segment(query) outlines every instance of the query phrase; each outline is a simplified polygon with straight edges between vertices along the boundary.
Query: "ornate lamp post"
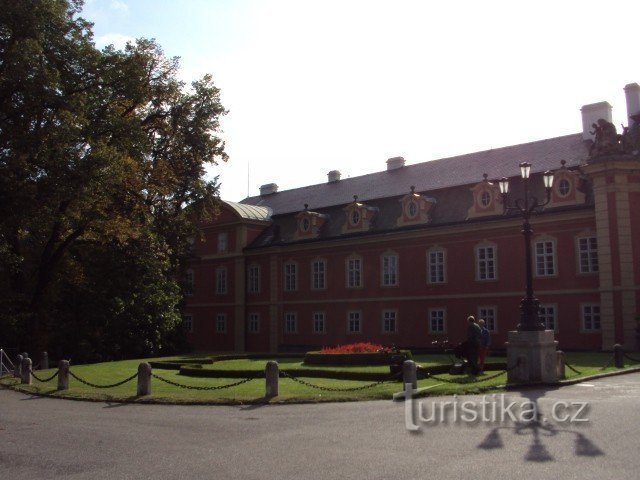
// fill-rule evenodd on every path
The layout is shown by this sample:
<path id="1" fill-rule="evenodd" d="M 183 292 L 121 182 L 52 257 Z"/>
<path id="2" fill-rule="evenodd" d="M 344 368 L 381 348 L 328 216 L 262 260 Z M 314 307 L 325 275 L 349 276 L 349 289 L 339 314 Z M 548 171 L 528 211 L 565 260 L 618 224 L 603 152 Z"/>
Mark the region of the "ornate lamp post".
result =
<path id="1" fill-rule="evenodd" d="M 546 200 L 541 204 L 535 196 L 530 197 L 529 192 L 530 171 L 531 165 L 526 162 L 521 162 L 520 167 L 524 190 L 524 198 L 516 199 L 511 207 L 507 204 L 509 191 L 509 184 L 508 179 L 503 177 L 499 182 L 499 186 L 503 201 L 504 212 L 519 211 L 523 218 L 523 231 L 525 246 L 526 278 L 526 293 L 520 304 L 521 320 L 517 327 L 517 331 L 536 331 L 545 330 L 545 326 L 538 319 L 539 303 L 533 292 L 532 271 L 531 237 L 533 232 L 529 220 L 532 214 L 536 213 L 550 201 L 553 181 L 553 172 L 547 170 L 543 175 L 546 194 Z"/>

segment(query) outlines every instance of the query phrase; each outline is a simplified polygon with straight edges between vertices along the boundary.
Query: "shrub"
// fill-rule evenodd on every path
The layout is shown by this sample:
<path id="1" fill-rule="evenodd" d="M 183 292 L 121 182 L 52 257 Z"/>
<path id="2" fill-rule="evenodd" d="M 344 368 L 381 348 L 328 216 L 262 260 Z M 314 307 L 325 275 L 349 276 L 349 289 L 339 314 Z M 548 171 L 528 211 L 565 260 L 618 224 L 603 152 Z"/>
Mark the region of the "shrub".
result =
<path id="1" fill-rule="evenodd" d="M 392 349 L 368 342 L 360 342 L 346 345 L 339 345 L 335 347 L 323 347 L 321 351 L 324 354 L 340 354 L 363 353 L 390 353 Z"/>

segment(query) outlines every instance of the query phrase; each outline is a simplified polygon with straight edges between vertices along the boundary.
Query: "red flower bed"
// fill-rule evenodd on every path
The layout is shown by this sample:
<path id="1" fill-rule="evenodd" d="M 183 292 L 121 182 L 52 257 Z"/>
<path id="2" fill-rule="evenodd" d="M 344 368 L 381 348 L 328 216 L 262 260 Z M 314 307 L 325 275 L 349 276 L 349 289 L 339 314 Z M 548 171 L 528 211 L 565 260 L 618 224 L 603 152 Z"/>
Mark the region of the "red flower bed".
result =
<path id="1" fill-rule="evenodd" d="M 327 354 L 340 354 L 363 353 L 377 353 L 382 352 L 386 353 L 390 351 L 390 349 L 382 346 L 382 345 L 373 344 L 368 342 L 361 342 L 345 345 L 340 345 L 333 347 L 323 347 L 321 352 Z"/>

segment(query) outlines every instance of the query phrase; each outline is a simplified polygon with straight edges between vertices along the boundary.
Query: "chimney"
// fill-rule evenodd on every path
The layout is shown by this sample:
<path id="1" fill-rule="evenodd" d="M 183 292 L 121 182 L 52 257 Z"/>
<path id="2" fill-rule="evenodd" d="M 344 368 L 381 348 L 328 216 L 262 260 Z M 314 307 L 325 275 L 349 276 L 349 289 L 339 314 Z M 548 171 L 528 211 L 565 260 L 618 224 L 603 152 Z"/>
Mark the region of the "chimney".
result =
<path id="1" fill-rule="evenodd" d="M 328 172 L 328 183 L 331 183 L 339 181 L 341 177 L 341 175 L 340 171 L 336 170 L 331 170 L 333 171 Z"/>
<path id="2" fill-rule="evenodd" d="M 405 159 L 402 157 L 392 157 L 387 160 L 387 171 L 395 170 L 401 168 L 405 165 Z"/>
<path id="3" fill-rule="evenodd" d="M 278 185 L 274 183 L 269 183 L 271 184 L 266 184 L 261 186 L 260 189 L 260 196 L 264 196 L 276 193 L 278 190 Z"/>
<path id="4" fill-rule="evenodd" d="M 593 140 L 595 136 L 589 133 L 593 130 L 592 124 L 596 123 L 600 119 L 604 119 L 610 123 L 612 120 L 612 106 L 607 101 L 586 105 L 581 108 L 583 131 L 583 140 Z"/>
<path id="5" fill-rule="evenodd" d="M 624 89 L 626 98 L 627 114 L 628 119 L 633 115 L 640 113 L 640 86 L 636 83 L 632 83 L 625 86 Z M 631 124 L 631 121 L 628 122 Z"/>

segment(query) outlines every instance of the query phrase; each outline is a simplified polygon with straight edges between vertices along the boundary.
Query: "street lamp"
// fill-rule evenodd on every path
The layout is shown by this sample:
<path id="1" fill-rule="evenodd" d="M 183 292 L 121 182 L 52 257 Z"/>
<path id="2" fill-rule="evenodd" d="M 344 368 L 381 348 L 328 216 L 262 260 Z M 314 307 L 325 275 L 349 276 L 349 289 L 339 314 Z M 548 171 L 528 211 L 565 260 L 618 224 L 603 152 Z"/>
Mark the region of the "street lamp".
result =
<path id="1" fill-rule="evenodd" d="M 539 303 L 533 292 L 531 238 L 533 232 L 529 220 L 531 215 L 550 202 L 553 179 L 553 172 L 547 170 L 543 175 L 546 194 L 546 200 L 541 204 L 535 196 L 529 197 L 529 187 L 531 164 L 522 161 L 520 168 L 524 189 L 524 198 L 515 200 L 513 205 L 509 206 L 507 202 L 509 191 L 509 184 L 508 179 L 503 177 L 499 182 L 499 186 L 503 201 L 504 214 L 510 211 L 518 211 L 523 217 L 523 231 L 525 246 L 526 278 L 526 293 L 520 304 L 521 314 L 521 320 L 517 327 L 517 331 L 534 331 L 545 330 L 545 326 L 538 319 Z"/>

